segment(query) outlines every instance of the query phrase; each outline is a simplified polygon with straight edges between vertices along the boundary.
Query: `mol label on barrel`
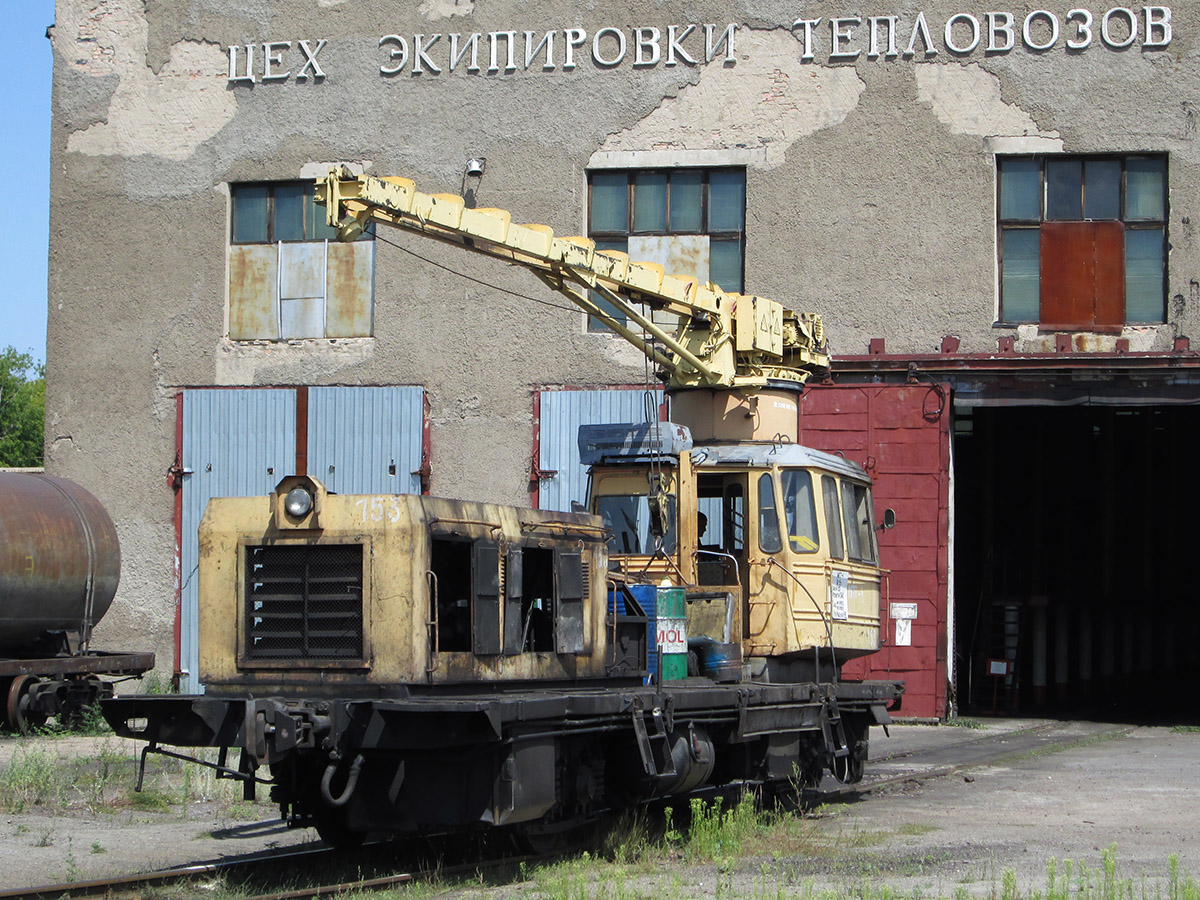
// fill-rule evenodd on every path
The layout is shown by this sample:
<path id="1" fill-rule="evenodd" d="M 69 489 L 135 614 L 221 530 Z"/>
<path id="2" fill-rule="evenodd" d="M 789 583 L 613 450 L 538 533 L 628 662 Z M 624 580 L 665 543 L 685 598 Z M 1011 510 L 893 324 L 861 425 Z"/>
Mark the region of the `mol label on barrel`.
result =
<path id="1" fill-rule="evenodd" d="M 657 623 L 657 647 L 665 654 L 687 653 L 686 618 L 658 618 Z"/>

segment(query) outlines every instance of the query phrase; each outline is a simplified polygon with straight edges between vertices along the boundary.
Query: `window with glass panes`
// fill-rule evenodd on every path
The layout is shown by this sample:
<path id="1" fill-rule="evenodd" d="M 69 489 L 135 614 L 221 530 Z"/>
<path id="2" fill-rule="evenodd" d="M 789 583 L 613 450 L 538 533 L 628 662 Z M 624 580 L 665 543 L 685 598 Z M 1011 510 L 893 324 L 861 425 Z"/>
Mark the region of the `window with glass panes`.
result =
<path id="1" fill-rule="evenodd" d="M 335 230 L 325 223 L 325 209 L 315 203 L 313 181 L 231 184 L 230 277 L 229 337 L 233 340 L 281 340 L 311 338 L 367 337 L 373 333 L 373 225 L 355 243 L 338 243 Z"/>
<path id="2" fill-rule="evenodd" d="M 1046 328 L 1115 329 L 1126 323 L 1153 323 L 1165 321 L 1167 162 L 1165 156 L 1139 155 L 1135 156 L 1035 156 L 998 158 L 998 229 L 1001 321 L 1011 323 L 1037 322 Z"/>
<path id="3" fill-rule="evenodd" d="M 693 276 L 702 282 L 714 282 L 726 291 L 743 291 L 745 200 L 745 169 L 724 168 L 688 168 L 664 170 L 610 170 L 589 172 L 589 234 L 598 249 L 619 250 L 628 253 L 631 260 L 656 262 L 664 266 L 667 272 Z M 618 319 L 624 319 L 599 297 L 595 299 Z M 603 330 L 601 323 L 591 318 L 588 330 Z"/>
<path id="4" fill-rule="evenodd" d="M 336 240 L 336 230 L 325 223 L 325 208 L 316 204 L 313 181 L 231 185 L 232 213 L 232 242 L 236 244 L 326 240 Z"/>

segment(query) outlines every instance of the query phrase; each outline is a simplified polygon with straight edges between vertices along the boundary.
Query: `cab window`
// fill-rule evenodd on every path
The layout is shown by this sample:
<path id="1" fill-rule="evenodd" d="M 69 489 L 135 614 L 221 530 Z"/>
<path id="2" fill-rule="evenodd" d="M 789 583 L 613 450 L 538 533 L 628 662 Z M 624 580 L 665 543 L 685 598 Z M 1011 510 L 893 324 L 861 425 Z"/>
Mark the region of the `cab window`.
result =
<path id="1" fill-rule="evenodd" d="M 867 485 L 843 480 L 842 487 L 842 505 L 848 554 L 852 561 L 875 563 L 877 559 L 871 504 L 871 494 Z"/>
<path id="2" fill-rule="evenodd" d="M 829 475 L 822 475 L 822 493 L 824 508 L 825 521 L 829 537 L 829 557 L 842 560 L 845 556 L 842 532 L 842 519 L 838 494 L 838 488 L 836 479 Z"/>
<path id="3" fill-rule="evenodd" d="M 764 474 L 759 477 L 758 488 L 759 526 L 759 541 L 762 551 L 768 553 L 776 553 L 782 550 L 782 542 L 779 529 L 779 520 L 775 503 L 773 479 L 770 474 Z"/>
<path id="4" fill-rule="evenodd" d="M 815 553 L 819 548 L 814 492 L 811 475 L 807 470 L 797 469 L 787 469 L 782 472 L 783 506 L 791 551 L 799 553 Z"/>
<path id="5" fill-rule="evenodd" d="M 632 495 L 604 495 L 596 497 L 596 512 L 604 519 L 606 529 L 610 533 L 609 546 L 610 553 L 617 555 L 652 555 L 656 549 L 656 539 L 651 527 L 652 522 L 650 500 L 645 494 Z M 668 494 L 662 548 L 667 554 L 675 553 L 677 532 L 676 498 Z"/>

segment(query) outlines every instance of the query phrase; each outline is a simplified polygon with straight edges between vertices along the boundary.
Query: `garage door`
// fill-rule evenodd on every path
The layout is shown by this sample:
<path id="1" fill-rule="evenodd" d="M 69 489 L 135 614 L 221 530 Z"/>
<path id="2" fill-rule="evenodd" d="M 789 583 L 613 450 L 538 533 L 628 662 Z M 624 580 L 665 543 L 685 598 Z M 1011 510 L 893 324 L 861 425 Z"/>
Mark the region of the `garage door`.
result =
<path id="1" fill-rule="evenodd" d="M 843 671 L 850 678 L 902 678 L 906 681 L 903 715 L 936 718 L 946 714 L 948 637 L 952 628 L 949 591 L 950 499 L 949 387 L 942 385 L 819 385 L 806 389 L 801 402 L 800 443 L 839 454 L 864 466 L 875 481 L 876 519 L 889 507 L 897 512 L 898 526 L 879 535 L 881 563 L 890 572 L 887 585 L 890 600 L 884 606 L 885 644 L 879 653 L 849 663 Z"/>

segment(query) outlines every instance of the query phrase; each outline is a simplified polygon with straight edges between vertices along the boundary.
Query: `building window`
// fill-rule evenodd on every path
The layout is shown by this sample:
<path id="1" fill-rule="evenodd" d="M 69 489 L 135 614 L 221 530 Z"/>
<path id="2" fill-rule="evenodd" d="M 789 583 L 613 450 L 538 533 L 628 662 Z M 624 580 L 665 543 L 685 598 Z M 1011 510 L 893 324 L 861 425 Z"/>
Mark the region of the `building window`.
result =
<path id="1" fill-rule="evenodd" d="M 1030 156 L 998 158 L 998 237 L 1000 276 L 1000 319 L 1007 323 L 1037 322 L 1047 329 L 1114 330 L 1127 323 L 1162 323 L 1165 315 L 1167 164 L 1165 156 Z"/>
<path id="2" fill-rule="evenodd" d="M 368 337 L 373 333 L 374 231 L 369 228 L 357 242 L 338 243 L 335 230 L 325 224 L 325 209 L 315 204 L 312 181 L 231 185 L 229 337 L 234 340 L 286 340 L 290 339 Z"/>
<path id="3" fill-rule="evenodd" d="M 745 200 L 745 169 L 688 169 L 660 170 L 598 170 L 589 174 L 589 235 L 598 249 L 626 251 L 631 260 L 654 262 L 663 265 L 667 272 L 695 276 L 701 283 L 712 282 L 729 291 L 743 291 Z M 593 298 L 619 320 L 625 320 L 600 297 Z M 595 318 L 589 320 L 589 330 L 598 331 L 605 329 Z M 675 317 L 655 316 L 656 321 L 673 324 Z"/>

